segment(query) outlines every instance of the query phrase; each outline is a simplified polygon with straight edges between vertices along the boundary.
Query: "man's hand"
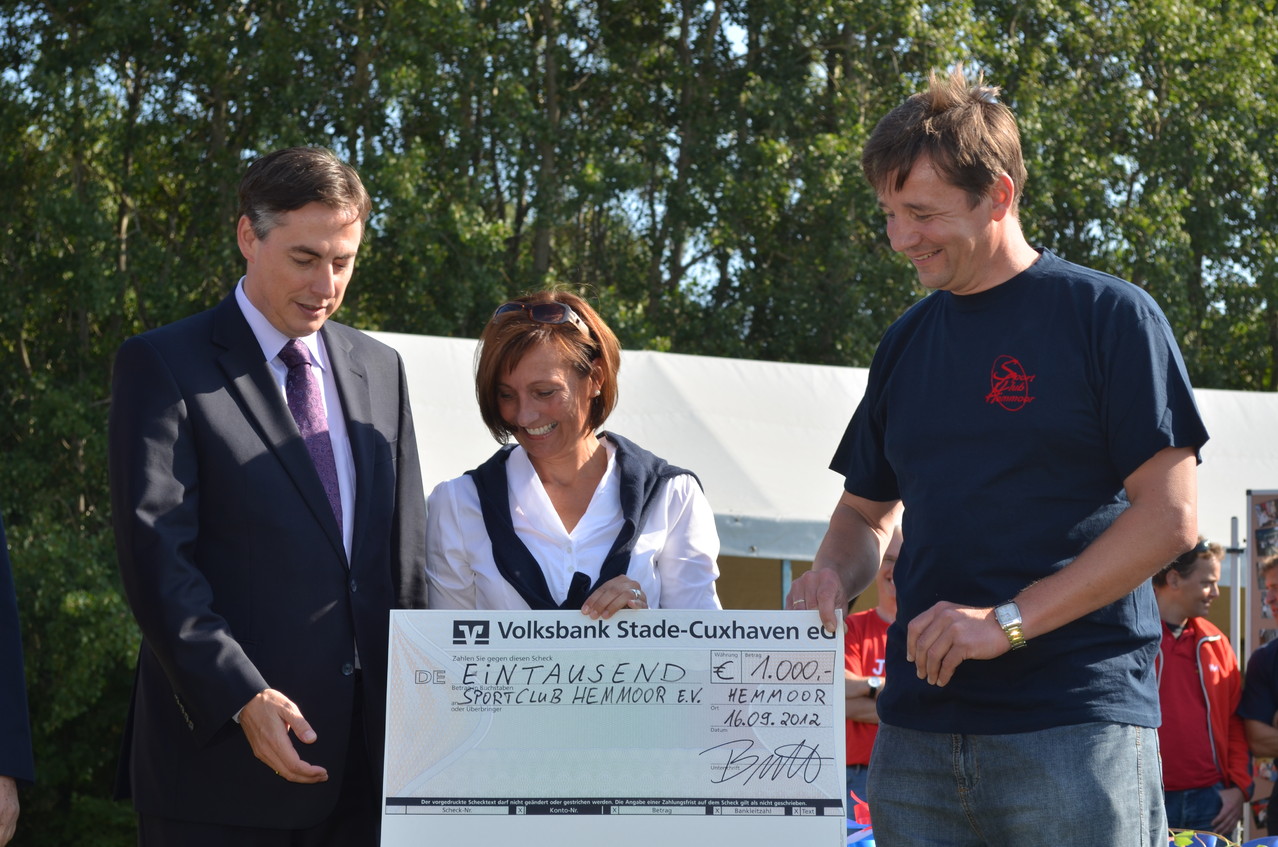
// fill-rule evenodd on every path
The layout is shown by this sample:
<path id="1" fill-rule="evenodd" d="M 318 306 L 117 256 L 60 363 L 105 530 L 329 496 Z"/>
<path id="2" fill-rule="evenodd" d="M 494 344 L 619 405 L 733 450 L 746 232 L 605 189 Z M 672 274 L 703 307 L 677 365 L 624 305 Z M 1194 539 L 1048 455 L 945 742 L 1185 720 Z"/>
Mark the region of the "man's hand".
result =
<path id="1" fill-rule="evenodd" d="M 1222 805 L 1221 809 L 1212 822 L 1212 831 L 1222 834 L 1228 834 L 1241 822 L 1245 805 L 1246 799 L 1241 789 L 1237 787 L 1231 787 L 1222 790 L 1220 794 Z"/>
<path id="2" fill-rule="evenodd" d="M 814 569 L 805 572 L 793 580 L 785 608 L 801 610 L 820 610 L 822 623 L 827 631 L 833 632 L 837 631 L 838 623 L 846 613 L 847 606 L 850 601 L 840 576 L 832 569 L 828 568 Z"/>
<path id="3" fill-rule="evenodd" d="M 826 533 L 816 553 L 813 567 L 793 581 L 785 603 L 787 609 L 818 610 L 826 631 L 835 632 L 846 614 L 848 603 L 872 582 L 881 564 L 883 555 L 891 541 L 894 527 L 899 520 L 901 505 L 899 501 L 884 502 L 872 501 L 844 492 L 834 510 Z"/>
<path id="4" fill-rule="evenodd" d="M 9 843 L 15 833 L 20 809 L 16 782 L 12 777 L 0 776 L 0 847 Z"/>
<path id="5" fill-rule="evenodd" d="M 1123 480 L 1130 506 L 1068 565 L 1026 587 L 1014 598 L 1022 614 L 1024 637 L 1031 640 L 1080 618 L 1128 594 L 1195 542 L 1196 536 L 1196 453 L 1193 448 L 1169 447 L 1159 451 Z M 962 607 L 943 600 L 910 622 L 907 637 L 907 660 L 915 662 L 919 678 L 940 686 L 947 684 L 960 662 L 970 659 L 992 659 L 1012 649 L 991 608 Z"/>
<path id="6" fill-rule="evenodd" d="M 1008 638 L 995 619 L 992 608 L 973 608 L 942 601 L 916 617 L 910 623 L 907 632 L 907 660 L 915 663 L 918 677 L 934 685 L 943 686 L 949 682 L 959 664 L 967 659 L 992 659 L 1012 649 Z"/>
<path id="7" fill-rule="evenodd" d="M 265 689 L 250 700 L 240 713 L 240 723 L 256 757 L 283 778 L 293 782 L 311 784 L 327 781 L 328 775 L 325 768 L 309 764 L 300 758 L 288 737 L 290 729 L 299 740 L 307 744 L 313 743 L 317 736 L 296 705 L 280 692 L 273 689 Z"/>

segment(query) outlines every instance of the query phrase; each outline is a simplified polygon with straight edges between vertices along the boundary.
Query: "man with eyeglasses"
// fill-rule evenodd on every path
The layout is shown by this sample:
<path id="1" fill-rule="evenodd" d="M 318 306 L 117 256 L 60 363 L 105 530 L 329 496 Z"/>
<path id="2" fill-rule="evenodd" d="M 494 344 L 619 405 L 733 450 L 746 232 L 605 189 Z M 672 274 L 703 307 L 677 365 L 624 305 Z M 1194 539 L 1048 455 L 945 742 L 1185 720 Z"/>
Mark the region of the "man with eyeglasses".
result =
<path id="1" fill-rule="evenodd" d="M 1240 824 L 1253 783 L 1243 720 L 1235 713 L 1241 696 L 1242 677 L 1234 651 L 1224 633 L 1205 617 L 1218 595 L 1223 547 L 1203 540 L 1161 570 L 1152 580 L 1163 628 L 1157 667 L 1162 723 L 1159 729 L 1165 802 L 1169 827 L 1230 834 Z"/>

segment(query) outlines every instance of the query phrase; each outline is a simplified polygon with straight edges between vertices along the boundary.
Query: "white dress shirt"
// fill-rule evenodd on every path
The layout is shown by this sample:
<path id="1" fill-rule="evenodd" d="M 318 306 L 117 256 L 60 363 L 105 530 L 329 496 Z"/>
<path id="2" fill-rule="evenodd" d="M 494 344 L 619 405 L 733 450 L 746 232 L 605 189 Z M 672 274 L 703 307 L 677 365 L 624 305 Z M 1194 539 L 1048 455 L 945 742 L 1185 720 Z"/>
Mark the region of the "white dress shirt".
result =
<path id="1" fill-rule="evenodd" d="M 635 544 L 627 574 L 641 585 L 650 608 L 695 609 L 721 609 L 715 588 L 719 542 L 711 508 L 695 479 L 684 473 L 665 482 Z M 525 451 L 516 445 L 506 462 L 511 518 L 517 535 L 540 565 L 553 600 L 564 601 L 574 573 L 583 572 L 594 582 L 624 522 L 614 445 L 605 437 L 600 438 L 608 453 L 608 465 L 585 514 L 570 533 L 566 530 Z M 438 484 L 428 499 L 426 574 L 430 584 L 430 607 L 440 609 L 529 609 L 527 602 L 497 569 L 473 478 L 465 475 Z"/>
<path id="2" fill-rule="evenodd" d="M 332 370 L 322 338 L 318 332 L 298 339 L 307 346 L 312 358 L 312 367 L 320 370 L 320 383 L 337 473 L 341 501 L 343 544 L 349 561 L 352 546 L 355 487 L 355 468 L 344 415 Z M 282 395 L 286 398 L 285 386 L 288 368 L 279 358 L 279 354 L 291 338 L 273 326 L 269 321 L 251 302 L 244 291 L 243 277 L 236 288 L 236 300 L 260 346 Z"/>

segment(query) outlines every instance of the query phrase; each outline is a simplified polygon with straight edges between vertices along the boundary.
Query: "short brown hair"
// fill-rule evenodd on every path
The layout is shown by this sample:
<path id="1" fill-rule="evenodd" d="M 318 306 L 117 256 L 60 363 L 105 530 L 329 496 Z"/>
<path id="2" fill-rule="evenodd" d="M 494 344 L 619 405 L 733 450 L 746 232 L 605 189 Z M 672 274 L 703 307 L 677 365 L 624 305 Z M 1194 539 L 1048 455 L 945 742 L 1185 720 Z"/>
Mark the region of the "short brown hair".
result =
<path id="1" fill-rule="evenodd" d="M 356 171 L 329 149 L 318 147 L 294 147 L 275 151 L 255 160 L 249 167 L 239 185 L 239 213 L 248 219 L 255 235 L 260 239 L 264 238 L 279 224 L 279 215 L 316 202 L 333 209 L 348 209 L 364 223 L 371 213 L 371 200 Z"/>
<path id="2" fill-rule="evenodd" d="M 586 337 L 573 323 L 549 324 L 535 321 L 527 313 L 513 312 L 489 321 L 482 333 L 476 355 L 475 376 L 476 396 L 484 423 L 499 442 L 506 443 L 516 430 L 502 419 L 498 404 L 498 389 L 502 378 L 512 372 L 526 354 L 538 344 L 553 344 L 581 377 L 589 376 L 595 363 L 599 363 L 601 376 L 600 395 L 592 399 L 587 424 L 593 431 L 600 428 L 616 406 L 618 395 L 617 377 L 620 366 L 620 345 L 614 333 L 584 299 L 568 291 L 545 290 L 514 299 L 509 302 L 531 305 L 554 302 L 568 305 L 588 327 L 590 335 Z"/>
<path id="3" fill-rule="evenodd" d="M 915 162 L 926 156 L 943 180 L 967 192 L 972 208 L 978 204 L 1002 173 L 1009 174 L 1015 191 L 1011 207 L 1014 215 L 1027 178 L 1016 120 L 1009 109 L 998 100 L 999 87 L 984 84 L 983 73 L 970 83 L 960 65 L 946 77 L 932 71 L 927 91 L 914 94 L 878 122 L 863 151 L 861 163 L 866 179 L 879 195 L 902 188 Z"/>

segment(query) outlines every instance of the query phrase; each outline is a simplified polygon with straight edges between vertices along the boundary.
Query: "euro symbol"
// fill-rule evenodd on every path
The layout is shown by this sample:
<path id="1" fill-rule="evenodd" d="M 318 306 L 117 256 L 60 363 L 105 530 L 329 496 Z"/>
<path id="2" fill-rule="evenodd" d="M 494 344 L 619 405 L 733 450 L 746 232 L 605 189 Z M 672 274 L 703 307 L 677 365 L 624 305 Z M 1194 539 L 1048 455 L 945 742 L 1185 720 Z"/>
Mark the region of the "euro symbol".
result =
<path id="1" fill-rule="evenodd" d="M 733 663 L 730 661 L 727 661 L 715 666 L 713 670 L 715 677 L 722 680 L 731 680 L 733 677 L 732 672 L 728 670 Z"/>

